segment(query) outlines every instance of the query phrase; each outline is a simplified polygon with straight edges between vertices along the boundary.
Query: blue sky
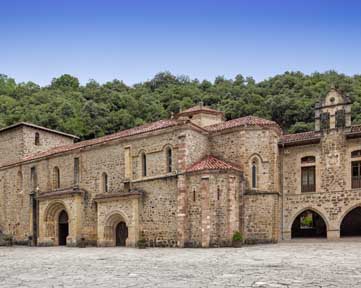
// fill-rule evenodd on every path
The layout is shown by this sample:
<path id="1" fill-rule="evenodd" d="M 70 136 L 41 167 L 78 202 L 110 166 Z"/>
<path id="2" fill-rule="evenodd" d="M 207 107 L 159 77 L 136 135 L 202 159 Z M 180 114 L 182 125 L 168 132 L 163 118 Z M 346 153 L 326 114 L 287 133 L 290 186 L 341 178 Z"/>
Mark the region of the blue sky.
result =
<path id="1" fill-rule="evenodd" d="M 321 72 L 332 69 L 351 75 L 361 73 L 361 1 L 307 0 L 300 1 L 252 0 L 181 0 L 46 0 L 0 0 L 0 72 L 21 81 L 33 81 L 42 85 L 48 85 L 52 78 L 67 73 L 78 77 L 83 84 L 92 78 L 102 83 L 117 78 L 128 84 L 138 83 L 151 78 L 158 72 L 167 70 L 177 75 L 185 74 L 193 78 L 213 80 L 218 74 L 230 78 L 238 74 L 252 76 L 258 81 L 289 70 L 311 73 L 317 71 Z"/>

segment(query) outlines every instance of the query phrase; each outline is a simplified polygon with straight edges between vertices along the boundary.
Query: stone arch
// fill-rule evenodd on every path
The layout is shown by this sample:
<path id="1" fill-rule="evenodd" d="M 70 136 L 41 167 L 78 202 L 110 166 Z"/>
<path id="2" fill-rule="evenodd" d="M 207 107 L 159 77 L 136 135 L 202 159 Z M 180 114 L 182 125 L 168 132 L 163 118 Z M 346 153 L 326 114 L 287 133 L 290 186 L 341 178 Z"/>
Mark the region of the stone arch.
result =
<path id="1" fill-rule="evenodd" d="M 323 225 L 325 226 L 321 228 L 325 231 L 322 231 L 322 236 L 297 236 L 300 237 L 322 237 L 327 238 L 327 231 L 329 230 L 330 224 L 327 218 L 323 215 L 326 215 L 318 209 L 313 207 L 304 207 L 304 208 L 300 210 L 296 213 L 294 215 L 291 219 L 288 224 L 288 229 L 291 233 L 291 237 L 294 238 L 298 238 L 296 237 L 292 237 L 293 232 L 293 227 L 297 220 L 304 212 L 309 211 L 314 214 L 314 215 L 319 217 L 318 221 L 320 221 L 322 226 Z"/>
<path id="2" fill-rule="evenodd" d="M 264 162 L 262 156 L 258 153 L 254 153 L 248 158 L 248 162 L 251 163 L 252 163 L 253 160 L 257 160 L 259 163 L 263 163 Z"/>
<path id="3" fill-rule="evenodd" d="M 47 207 L 44 213 L 45 233 L 45 237 L 47 237 L 51 239 L 55 245 L 59 245 L 59 216 L 64 210 L 67 215 L 69 220 L 69 225 L 70 223 L 71 219 L 69 211 L 63 201 L 56 200 L 56 201 L 51 202 Z"/>
<path id="4" fill-rule="evenodd" d="M 321 210 L 322 209 L 315 208 L 311 206 L 307 206 L 303 208 L 294 213 L 287 226 L 288 230 L 290 231 L 292 227 L 292 225 L 295 219 L 302 213 L 308 210 L 310 210 L 320 215 L 325 223 L 328 231 L 330 227 L 330 223 L 328 220 L 324 215 L 326 215 L 326 212 Z"/>
<path id="5" fill-rule="evenodd" d="M 129 221 L 127 216 L 126 215 L 126 214 L 121 211 L 115 211 L 106 217 L 104 231 L 104 240 L 111 242 L 115 247 L 116 245 L 116 239 L 117 227 L 120 223 L 124 223 L 128 230 L 129 225 Z"/>
<path id="6" fill-rule="evenodd" d="M 359 235 L 342 235 L 343 233 L 342 229 L 342 225 L 346 217 L 356 210 L 356 209 L 360 208 L 361 210 L 361 203 L 357 203 L 348 207 L 341 215 L 338 220 L 338 226 L 340 230 L 340 235 L 341 237 L 346 236 L 361 236 L 361 225 L 360 228 L 360 233 L 357 234 Z"/>

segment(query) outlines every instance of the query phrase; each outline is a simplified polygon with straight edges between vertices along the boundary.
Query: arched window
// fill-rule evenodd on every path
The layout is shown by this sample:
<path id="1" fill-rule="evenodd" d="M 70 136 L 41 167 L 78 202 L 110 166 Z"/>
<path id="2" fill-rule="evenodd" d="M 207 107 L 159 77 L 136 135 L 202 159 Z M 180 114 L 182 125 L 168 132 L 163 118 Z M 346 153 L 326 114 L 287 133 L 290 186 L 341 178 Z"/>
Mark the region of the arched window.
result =
<path id="1" fill-rule="evenodd" d="M 257 162 L 258 161 L 254 160 L 252 162 L 252 188 L 255 188 L 253 189 L 257 188 Z"/>
<path id="2" fill-rule="evenodd" d="M 173 162 L 172 155 L 172 149 L 169 147 L 167 147 L 166 152 L 166 161 L 167 173 L 168 173 L 172 172 L 173 168 L 172 167 Z"/>
<path id="3" fill-rule="evenodd" d="M 23 190 L 23 176 L 21 171 L 18 171 L 17 176 L 17 191 L 19 192 Z"/>
<path id="4" fill-rule="evenodd" d="M 60 187 L 60 171 L 58 167 L 54 167 L 53 172 L 53 189 L 59 189 Z"/>
<path id="5" fill-rule="evenodd" d="M 197 189 L 193 188 L 193 202 L 197 201 L 196 200 L 196 190 Z"/>
<path id="6" fill-rule="evenodd" d="M 142 172 L 142 176 L 145 177 L 147 176 L 147 161 L 146 154 L 143 152 L 141 155 Z"/>
<path id="7" fill-rule="evenodd" d="M 220 197 L 221 191 L 219 186 L 217 186 L 217 200 L 220 200 Z"/>
<path id="8" fill-rule="evenodd" d="M 107 173 L 103 172 L 105 173 L 102 173 L 102 182 L 101 180 L 102 184 L 101 182 L 102 186 L 102 193 L 107 193 L 109 190 L 108 184 L 109 185 L 108 181 L 108 177 Z"/>
<path id="9" fill-rule="evenodd" d="M 35 138 L 34 141 L 36 146 L 40 145 L 40 135 L 37 131 L 35 134 Z"/>

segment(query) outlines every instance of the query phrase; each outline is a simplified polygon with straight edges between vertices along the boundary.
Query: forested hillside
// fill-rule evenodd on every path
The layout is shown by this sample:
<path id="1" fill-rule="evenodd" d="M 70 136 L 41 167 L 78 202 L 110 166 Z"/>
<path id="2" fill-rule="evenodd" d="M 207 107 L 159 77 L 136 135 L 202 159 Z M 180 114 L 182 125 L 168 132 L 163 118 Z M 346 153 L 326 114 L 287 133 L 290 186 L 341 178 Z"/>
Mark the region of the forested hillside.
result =
<path id="1" fill-rule="evenodd" d="M 89 81 L 85 86 L 80 85 L 78 79 L 69 75 L 64 75 L 54 79 L 49 86 L 43 87 L 31 82 L 19 83 L 5 75 L 0 75 L 0 128 L 21 121 L 26 121 L 77 135 L 84 139 L 92 138 L 163 118 L 170 117 L 171 112 L 178 112 L 202 101 L 207 105 L 224 111 L 227 119 L 231 119 L 247 115 L 254 115 L 274 120 L 281 125 L 286 132 L 300 132 L 309 130 L 313 128 L 313 107 L 320 97 L 324 95 L 332 85 L 345 92 L 350 96 L 353 102 L 353 123 L 361 123 L 361 75 L 348 76 L 331 71 L 324 73 L 315 73 L 311 75 L 305 75 L 299 72 L 287 72 L 257 83 L 251 78 L 245 78 L 241 75 L 237 75 L 234 79 L 227 79 L 218 76 L 213 83 L 205 80 L 201 81 L 183 76 L 175 76 L 167 72 L 158 74 L 149 81 L 131 86 L 125 85 L 122 81 L 114 80 L 102 85 L 93 80 Z"/>

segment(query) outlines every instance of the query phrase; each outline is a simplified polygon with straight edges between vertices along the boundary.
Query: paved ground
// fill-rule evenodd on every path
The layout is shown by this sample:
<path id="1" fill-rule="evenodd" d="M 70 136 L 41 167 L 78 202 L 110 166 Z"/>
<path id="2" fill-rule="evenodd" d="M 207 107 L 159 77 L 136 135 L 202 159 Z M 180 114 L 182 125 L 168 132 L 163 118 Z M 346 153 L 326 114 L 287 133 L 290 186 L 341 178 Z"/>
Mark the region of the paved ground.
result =
<path id="1" fill-rule="evenodd" d="M 39 248 L 17 247 L 0 247 L 0 287 L 183 287 L 361 287 L 361 242 L 310 242 L 304 243 L 298 242 L 269 245 L 248 246 L 238 249 L 156 249 L 152 248 L 143 250 L 128 248 L 73 248 L 59 247 Z"/>

